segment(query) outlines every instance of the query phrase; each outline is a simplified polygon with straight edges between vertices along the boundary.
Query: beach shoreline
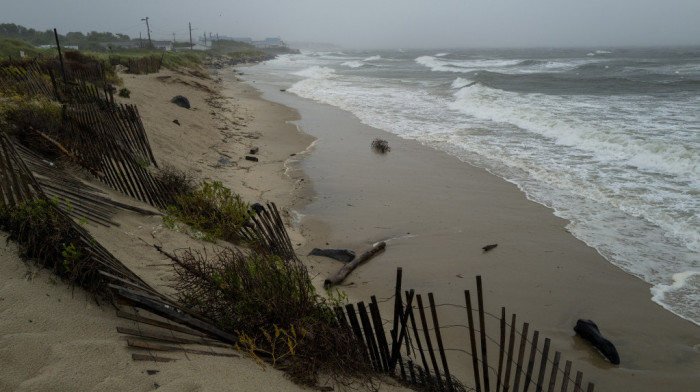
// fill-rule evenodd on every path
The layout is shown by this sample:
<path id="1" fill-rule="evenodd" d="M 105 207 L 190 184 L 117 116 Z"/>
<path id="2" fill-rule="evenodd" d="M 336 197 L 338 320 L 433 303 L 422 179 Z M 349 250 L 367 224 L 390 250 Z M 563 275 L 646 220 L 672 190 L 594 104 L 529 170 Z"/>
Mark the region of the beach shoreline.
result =
<path id="1" fill-rule="evenodd" d="M 361 251 L 380 239 L 388 242 L 387 251 L 355 270 L 339 288 L 354 302 L 376 295 L 381 300 L 392 296 L 396 267 L 404 268 L 404 286 L 423 294 L 434 292 L 439 303 L 462 303 L 464 289 L 474 289 L 473 276 L 482 275 L 486 291 L 486 308 L 497 313 L 502 305 L 538 330 L 600 390 L 689 390 L 700 384 L 699 368 L 700 329 L 650 301 L 649 286 L 613 266 L 565 230 L 566 221 L 554 216 L 551 210 L 528 200 L 516 186 L 434 149 L 364 125 L 349 113 L 256 83 L 239 81 L 235 71 L 217 70 L 208 81 L 183 72 L 164 71 L 150 75 L 123 75 L 124 84 L 133 94 L 127 102 L 138 106 L 157 162 L 191 172 L 199 180 L 220 181 L 249 202 L 276 202 L 290 226 L 292 240 L 317 287 L 340 267 L 336 261 L 306 255 L 313 247 L 346 247 Z M 0 363 L 12 364 L 0 373 L 0 390 L 150 390 L 156 385 L 175 391 L 227 389 L 234 379 L 238 390 L 303 390 L 274 369 L 263 370 L 248 358 L 228 359 L 181 355 L 176 363 L 156 364 L 132 361 L 125 339 L 114 328 L 123 324 L 108 305 L 96 306 L 89 297 L 22 263 L 11 245 L 4 249 L 0 285 Z M 154 287 L 167 292 L 172 289 L 172 267 L 152 245 L 162 246 L 166 251 L 204 245 L 185 232 L 164 228 L 161 217 L 122 212 L 114 218 L 121 226 L 108 228 L 88 225 L 89 232 L 115 256 Z M 619 349 L 623 364 L 614 367 L 572 333 L 576 318 L 592 318 Z M 375 136 L 388 140 L 393 151 L 385 155 L 374 154 L 368 146 Z M 193 109 L 186 110 L 168 102 L 172 96 L 182 94 L 190 100 Z M 463 349 L 468 347 L 462 336 L 445 331 L 445 341 Z M 464 324 L 464 313 L 441 313 L 441 322 Z M 485 254 L 480 247 L 496 241 L 500 246 Z M 124 196 L 102 187 L 113 199 L 126 201 Z M 465 358 L 450 354 L 450 363 L 465 363 Z M 257 146 L 257 162 L 244 159 Z M 384 383 L 381 390 L 401 389 Z M 455 370 L 459 377 L 467 370 Z M 379 305 L 389 309 L 391 302 Z"/>
<path id="2" fill-rule="evenodd" d="M 247 83 L 261 90 L 263 98 L 294 108 L 300 113 L 299 128 L 317 139 L 313 150 L 301 163 L 301 169 L 309 176 L 316 195 L 301 212 L 304 217 L 301 224 L 307 243 L 298 253 L 305 254 L 313 247 L 339 247 L 362 251 L 381 239 L 387 242 L 387 250 L 351 274 L 339 289 L 345 291 L 352 301 L 391 297 L 397 266 L 403 269 L 403 288 L 414 288 L 419 293 L 434 292 L 439 303 L 463 304 L 463 289 L 474 289 L 473 276 L 482 275 L 487 292 L 486 305 L 491 313 L 498 313 L 501 305 L 553 341 L 552 345 L 583 371 L 584 376 L 602 390 L 687 390 L 700 384 L 700 378 L 695 371 L 700 365 L 700 327 L 651 302 L 650 285 L 612 265 L 595 250 L 570 234 L 566 228 L 568 222 L 555 216 L 551 209 L 532 201 L 515 185 L 435 149 L 366 125 L 350 113 L 281 91 L 278 85 L 269 85 L 248 77 Z M 592 319 L 616 346 L 622 358 L 621 366 L 612 365 L 574 334 L 573 327 L 578 319 Z M 337 264 L 315 257 L 307 257 L 317 282 L 321 282 L 339 268 Z M 387 140 L 393 151 L 383 155 L 371 152 L 370 143 L 376 136 Z M 464 314 L 440 314 L 445 323 L 464 323 Z M 447 339 L 465 350 L 467 340 L 458 334 L 447 333 Z M 487 253 L 482 252 L 481 246 L 497 242 L 499 247 Z M 453 355 L 453 361 L 466 360 Z"/>

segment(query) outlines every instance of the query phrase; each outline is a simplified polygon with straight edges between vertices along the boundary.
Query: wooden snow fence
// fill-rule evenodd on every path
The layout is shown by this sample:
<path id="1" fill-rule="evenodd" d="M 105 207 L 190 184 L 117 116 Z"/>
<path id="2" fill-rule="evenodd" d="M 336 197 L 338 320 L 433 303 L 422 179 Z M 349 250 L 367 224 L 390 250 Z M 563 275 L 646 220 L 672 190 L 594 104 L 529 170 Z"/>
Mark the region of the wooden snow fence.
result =
<path id="1" fill-rule="evenodd" d="M 478 391 L 575 391 L 593 392 L 594 384 L 589 382 L 584 387 L 582 371 L 573 374 L 571 361 L 563 361 L 560 351 L 552 352 L 550 339 L 541 337 L 538 331 L 530 332 L 529 324 L 524 322 L 520 330 L 516 324 L 516 315 L 506 318 L 505 308 L 501 308 L 500 318 L 484 311 L 482 282 L 480 276 L 476 276 L 477 290 L 477 300 L 475 308 L 469 290 L 465 290 L 465 305 L 451 305 L 464 310 L 464 325 L 457 325 L 466 329 L 469 333 L 463 340 L 468 343 L 468 350 L 457 348 L 445 348 L 441 330 L 455 326 L 440 325 L 437 308 L 448 304 L 436 305 L 434 296 L 429 292 L 427 305 L 423 297 L 412 290 L 401 292 L 402 269 L 398 268 L 395 293 L 389 300 L 394 299 L 393 319 L 387 320 L 381 317 L 378 299 L 374 295 L 367 306 L 362 302 L 335 308 L 338 326 L 351 330 L 365 349 L 365 358 L 372 363 L 375 370 L 393 376 L 422 390 L 455 391 L 473 390 Z M 467 386 L 453 375 L 455 368 L 470 375 L 474 385 Z M 463 352 L 470 359 L 448 363 L 447 351 Z M 499 331 L 487 332 L 486 323 L 488 317 L 498 319 Z M 497 346 L 497 351 L 489 354 L 489 344 Z"/>
<path id="2" fill-rule="evenodd" d="M 9 92 L 15 92 L 23 95 L 34 96 L 38 95 L 48 97 L 53 100 L 57 100 L 56 91 L 57 91 L 56 80 L 52 72 L 49 79 L 41 75 L 47 75 L 47 70 L 40 65 L 36 60 L 31 61 L 17 62 L 5 62 L 0 67 L 0 91 Z"/>
<path id="3" fill-rule="evenodd" d="M 113 55 L 108 58 L 112 66 L 121 65 L 127 68 L 127 72 L 133 74 L 139 74 L 158 73 L 162 64 L 163 57 L 152 56 L 136 58 Z"/>
<path id="4" fill-rule="evenodd" d="M 147 168 L 151 164 L 157 166 L 136 108 L 129 105 L 113 106 L 102 108 L 97 105 L 85 104 L 68 107 L 63 112 L 68 131 L 63 135 L 51 135 L 74 154 L 76 161 L 112 188 L 124 194 L 157 207 L 165 207 L 166 203 L 163 189 Z"/>
<path id="5" fill-rule="evenodd" d="M 158 167 L 137 108 L 133 105 L 114 104 L 111 87 L 105 82 L 105 72 L 100 63 L 89 63 L 80 69 L 75 63 L 72 71 L 62 71 L 69 76 L 62 80 L 54 76 L 58 61 L 45 61 L 41 64 L 36 60 L 4 64 L 0 69 L 0 90 L 12 91 L 30 96 L 41 96 L 62 103 L 64 129 L 50 132 L 42 129 L 24 131 L 47 140 L 54 145 L 69 158 L 89 171 L 108 186 L 126 195 L 159 208 L 166 205 L 164 190 L 148 169 L 149 166 Z M 70 62 L 60 67 L 70 68 Z"/>

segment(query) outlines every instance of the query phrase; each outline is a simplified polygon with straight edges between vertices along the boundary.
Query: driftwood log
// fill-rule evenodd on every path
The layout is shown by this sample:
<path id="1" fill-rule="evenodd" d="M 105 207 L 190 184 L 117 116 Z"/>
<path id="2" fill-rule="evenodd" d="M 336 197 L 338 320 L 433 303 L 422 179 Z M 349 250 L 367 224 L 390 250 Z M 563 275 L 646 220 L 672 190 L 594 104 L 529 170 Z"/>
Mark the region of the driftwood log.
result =
<path id="1" fill-rule="evenodd" d="M 385 249 L 386 243 L 382 241 L 373 246 L 372 248 L 362 254 L 357 258 L 351 262 L 346 264 L 333 276 L 325 280 L 324 285 L 326 289 L 338 284 L 344 280 L 351 271 L 364 262 L 368 260 L 377 254 Z"/>

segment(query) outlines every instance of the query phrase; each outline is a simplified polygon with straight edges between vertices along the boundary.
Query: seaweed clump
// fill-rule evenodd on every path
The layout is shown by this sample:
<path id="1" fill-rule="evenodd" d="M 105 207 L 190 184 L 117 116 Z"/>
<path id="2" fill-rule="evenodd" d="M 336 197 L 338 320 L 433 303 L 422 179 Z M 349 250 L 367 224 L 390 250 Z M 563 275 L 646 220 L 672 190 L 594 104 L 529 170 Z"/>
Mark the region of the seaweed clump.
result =
<path id="1" fill-rule="evenodd" d="M 377 138 L 372 141 L 371 146 L 374 151 L 384 154 L 392 150 L 389 146 L 387 141 L 382 139 Z"/>

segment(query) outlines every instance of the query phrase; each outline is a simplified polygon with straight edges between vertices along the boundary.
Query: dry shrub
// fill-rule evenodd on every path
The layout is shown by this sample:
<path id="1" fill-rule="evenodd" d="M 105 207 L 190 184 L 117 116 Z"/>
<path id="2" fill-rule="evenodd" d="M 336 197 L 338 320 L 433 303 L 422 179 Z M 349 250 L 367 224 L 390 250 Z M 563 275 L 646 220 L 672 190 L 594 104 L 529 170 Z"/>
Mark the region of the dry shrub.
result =
<path id="1" fill-rule="evenodd" d="M 389 146 L 387 141 L 382 139 L 377 138 L 372 141 L 371 146 L 373 150 L 378 152 L 381 153 L 386 153 L 390 151 L 391 149 Z"/>
<path id="2" fill-rule="evenodd" d="M 167 200 L 169 204 L 174 204 L 176 196 L 191 193 L 196 189 L 193 175 L 189 172 L 178 169 L 173 166 L 165 164 L 162 169 L 160 169 L 155 177 L 161 185 Z"/>
<path id="3" fill-rule="evenodd" d="M 176 288 L 182 302 L 197 312 L 212 320 L 222 329 L 239 337 L 241 346 L 247 347 L 247 351 L 257 356 L 264 357 L 286 371 L 295 381 L 306 384 L 315 384 L 319 374 L 329 375 L 341 383 L 352 379 L 369 380 L 371 371 L 360 350 L 360 345 L 350 331 L 337 326 L 330 303 L 317 295 L 308 275 L 306 268 L 299 260 L 283 260 L 277 256 L 259 252 L 224 249 L 215 252 L 210 259 L 206 253 L 190 250 L 179 251 L 176 266 L 177 283 Z"/>

